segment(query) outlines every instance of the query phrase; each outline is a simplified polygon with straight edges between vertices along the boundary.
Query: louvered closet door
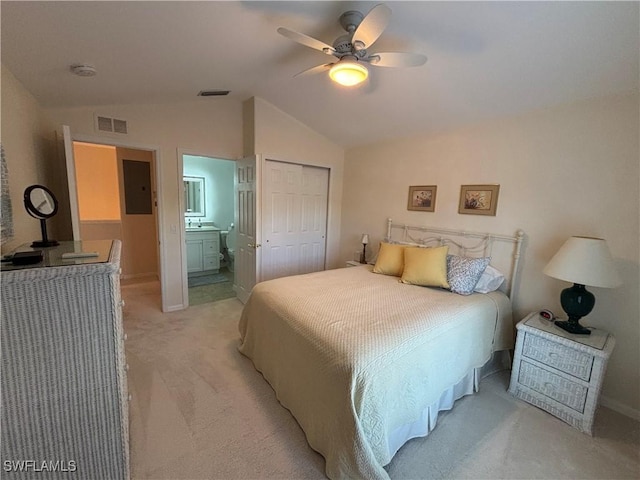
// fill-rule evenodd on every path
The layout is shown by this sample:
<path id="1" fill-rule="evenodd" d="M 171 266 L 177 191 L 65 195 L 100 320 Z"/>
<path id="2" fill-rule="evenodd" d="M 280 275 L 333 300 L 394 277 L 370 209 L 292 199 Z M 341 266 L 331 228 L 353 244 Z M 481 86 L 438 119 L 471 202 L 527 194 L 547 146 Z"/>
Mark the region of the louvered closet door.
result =
<path id="1" fill-rule="evenodd" d="M 324 269 L 327 205 L 328 173 L 326 169 L 268 160 L 265 163 L 264 180 L 263 237 L 262 280 L 316 271 Z"/>

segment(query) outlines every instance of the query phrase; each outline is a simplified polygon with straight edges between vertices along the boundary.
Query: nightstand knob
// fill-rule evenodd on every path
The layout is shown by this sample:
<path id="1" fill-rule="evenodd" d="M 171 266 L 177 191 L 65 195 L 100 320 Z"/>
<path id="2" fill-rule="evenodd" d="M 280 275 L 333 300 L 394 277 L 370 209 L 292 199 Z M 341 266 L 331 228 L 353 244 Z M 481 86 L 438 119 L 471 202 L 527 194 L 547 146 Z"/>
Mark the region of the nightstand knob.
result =
<path id="1" fill-rule="evenodd" d="M 548 356 L 553 359 L 557 359 L 559 356 L 559 354 L 555 352 L 550 352 L 549 351 Z"/>
<path id="2" fill-rule="evenodd" d="M 553 384 L 549 382 L 545 382 L 544 384 L 544 388 L 547 390 L 554 390 L 554 384 Z"/>

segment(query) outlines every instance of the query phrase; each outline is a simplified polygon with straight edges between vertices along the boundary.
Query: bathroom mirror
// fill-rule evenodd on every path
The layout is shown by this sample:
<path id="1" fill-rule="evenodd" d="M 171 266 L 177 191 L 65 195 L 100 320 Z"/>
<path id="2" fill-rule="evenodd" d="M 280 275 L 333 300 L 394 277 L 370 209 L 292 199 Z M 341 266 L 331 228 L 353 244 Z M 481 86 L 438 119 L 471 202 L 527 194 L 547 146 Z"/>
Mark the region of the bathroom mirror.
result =
<path id="1" fill-rule="evenodd" d="M 53 192 L 46 187 L 41 185 L 33 185 L 26 188 L 24 194 L 24 205 L 29 215 L 40 220 L 41 228 L 42 240 L 33 242 L 30 247 L 47 247 L 59 245 L 58 241 L 48 239 L 46 224 L 46 219 L 53 217 L 57 213 L 58 207 L 58 202 Z"/>
<path id="2" fill-rule="evenodd" d="M 202 177 L 187 176 L 183 177 L 184 185 L 185 207 L 185 216 L 197 217 L 201 217 L 205 216 L 205 199 L 204 178 Z"/>

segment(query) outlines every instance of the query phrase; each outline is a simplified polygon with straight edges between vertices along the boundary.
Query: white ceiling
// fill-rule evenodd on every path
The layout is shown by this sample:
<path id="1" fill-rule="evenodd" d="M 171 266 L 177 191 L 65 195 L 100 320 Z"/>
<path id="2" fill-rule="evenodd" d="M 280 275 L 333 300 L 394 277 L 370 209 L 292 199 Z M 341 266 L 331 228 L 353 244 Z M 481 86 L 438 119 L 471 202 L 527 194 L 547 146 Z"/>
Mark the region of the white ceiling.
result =
<path id="1" fill-rule="evenodd" d="M 201 89 L 228 89 L 239 102 L 253 96 L 261 97 L 342 146 L 355 146 L 387 138 L 433 131 L 563 103 L 639 90 L 639 2 L 387 2 L 393 13 L 388 28 L 369 51 L 413 51 L 427 55 L 428 63 L 421 67 L 405 69 L 371 68 L 370 79 L 361 87 L 349 90 L 332 84 L 326 74 L 294 78 L 293 74 L 331 59 L 326 55 L 288 40 L 275 31 L 280 25 L 330 43 L 343 32 L 337 21 L 343 11 L 354 9 L 367 13 L 377 2 L 190 2 L 186 1 L 142 2 L 37 2 L 1 1 L 1 61 L 45 107 L 190 101 L 217 102 L 217 97 L 195 97 Z M 98 76 L 84 79 L 70 74 L 69 65 L 88 62 L 97 68 Z"/>

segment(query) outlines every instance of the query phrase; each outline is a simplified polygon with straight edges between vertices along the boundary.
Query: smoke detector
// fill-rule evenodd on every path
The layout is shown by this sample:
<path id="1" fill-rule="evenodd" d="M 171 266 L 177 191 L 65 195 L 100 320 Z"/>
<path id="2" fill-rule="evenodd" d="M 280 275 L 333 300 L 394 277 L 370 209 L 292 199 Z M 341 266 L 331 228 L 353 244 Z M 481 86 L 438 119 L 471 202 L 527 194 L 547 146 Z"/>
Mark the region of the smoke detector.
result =
<path id="1" fill-rule="evenodd" d="M 87 64 L 75 64 L 70 66 L 71 72 L 78 76 L 87 77 L 92 77 L 96 75 L 97 71 L 94 66 Z"/>

